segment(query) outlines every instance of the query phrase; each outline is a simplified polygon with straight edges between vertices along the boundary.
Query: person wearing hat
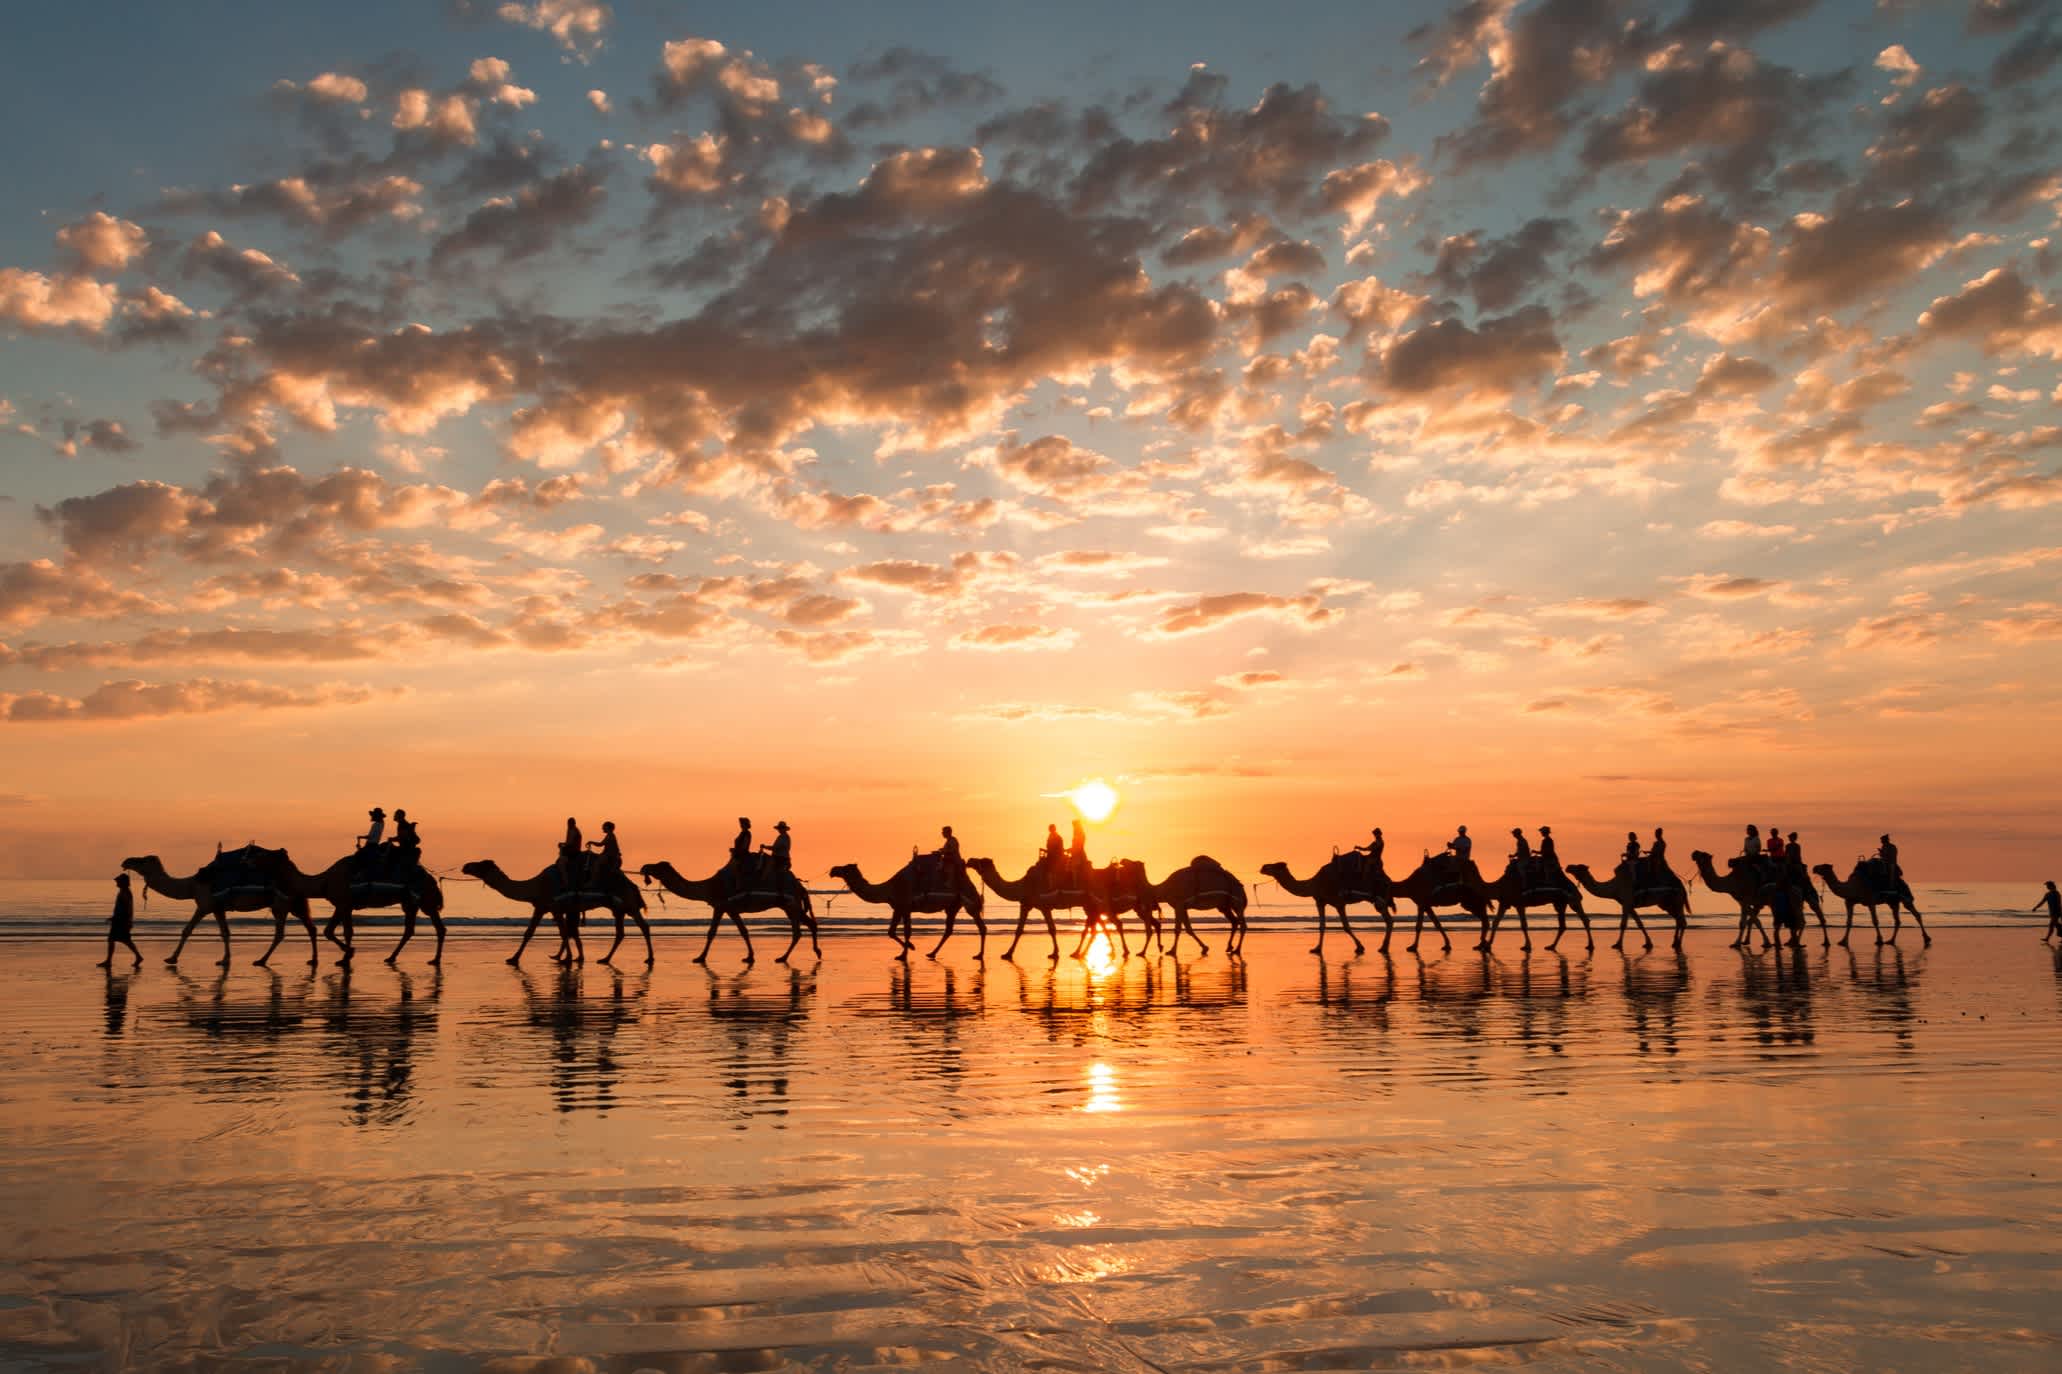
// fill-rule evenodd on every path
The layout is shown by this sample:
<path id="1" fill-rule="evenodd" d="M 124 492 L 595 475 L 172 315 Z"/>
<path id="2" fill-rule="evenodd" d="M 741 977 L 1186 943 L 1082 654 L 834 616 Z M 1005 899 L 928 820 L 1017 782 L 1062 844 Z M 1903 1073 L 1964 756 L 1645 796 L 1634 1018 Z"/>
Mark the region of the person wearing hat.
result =
<path id="1" fill-rule="evenodd" d="M 370 823 L 368 830 L 363 836 L 357 838 L 358 848 L 369 849 L 376 847 L 381 841 L 385 826 L 385 814 L 382 808 L 376 806 L 369 811 Z"/>
<path id="2" fill-rule="evenodd" d="M 1457 827 L 1457 833 L 1445 849 L 1456 857 L 1463 865 L 1471 861 L 1472 841 L 1464 824 Z"/>
<path id="3" fill-rule="evenodd" d="M 590 864 L 590 873 L 604 881 L 619 873 L 622 867 L 622 858 L 620 846 L 613 821 L 603 821 L 601 840 L 589 843 L 587 847 L 598 851 Z"/>
<path id="4" fill-rule="evenodd" d="M 777 875 L 789 875 L 792 871 L 791 854 L 791 840 L 788 824 L 783 820 L 776 823 L 776 838 L 766 849 L 770 857 L 771 865 Z"/>
<path id="5" fill-rule="evenodd" d="M 124 871 L 116 876 L 117 893 L 110 919 L 107 937 L 107 957 L 95 966 L 101 969 L 110 969 L 114 950 L 118 944 L 127 948 L 134 958 L 134 967 L 140 968 L 142 963 L 140 952 L 133 942 L 132 933 L 134 914 L 134 901 L 130 875 Z M 2050 900 L 2053 901 L 2053 884 L 2049 883 Z"/>

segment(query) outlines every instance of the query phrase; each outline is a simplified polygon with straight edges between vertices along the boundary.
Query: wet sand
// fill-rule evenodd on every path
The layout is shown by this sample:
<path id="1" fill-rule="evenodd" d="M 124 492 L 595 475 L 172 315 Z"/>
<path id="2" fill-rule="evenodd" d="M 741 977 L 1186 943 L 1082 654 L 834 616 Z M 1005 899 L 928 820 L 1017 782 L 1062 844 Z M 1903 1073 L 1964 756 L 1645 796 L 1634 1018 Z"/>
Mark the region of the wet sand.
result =
<path id="1" fill-rule="evenodd" d="M 1964 930 L 1926 950 L 1820 949 L 1741 959 L 1717 932 L 1696 931 L 1685 954 L 1533 953 L 1309 957 L 1307 933 L 1254 934 L 1245 955 L 1121 966 L 974 963 L 965 949 L 904 969 L 882 939 L 827 939 L 823 962 L 740 972 L 730 943 L 706 972 L 671 942 L 656 970 L 505 968 L 506 939 L 454 938 L 442 975 L 421 965 L 215 970 L 197 943 L 185 971 L 97 972 L 97 942 L 0 940 L 0 987 L 14 1041 L 0 1101 L 0 1368 L 672 1370 L 871 1369 L 938 1361 L 1003 1369 L 1316 1369 L 1520 1365 L 1593 1369 L 2053 1369 L 2062 1364 L 2062 962 L 2029 931 Z"/>

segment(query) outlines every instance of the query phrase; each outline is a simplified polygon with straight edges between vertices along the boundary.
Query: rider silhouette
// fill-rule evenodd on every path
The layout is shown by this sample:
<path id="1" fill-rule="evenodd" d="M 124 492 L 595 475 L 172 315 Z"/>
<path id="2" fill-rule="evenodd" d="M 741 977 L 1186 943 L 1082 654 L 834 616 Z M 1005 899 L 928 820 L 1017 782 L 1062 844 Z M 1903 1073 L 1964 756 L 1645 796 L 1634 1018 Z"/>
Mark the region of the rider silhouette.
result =
<path id="1" fill-rule="evenodd" d="M 776 837 L 766 849 L 772 866 L 777 874 L 785 875 L 791 872 L 791 840 L 787 823 L 783 820 L 776 823 Z"/>
<path id="2" fill-rule="evenodd" d="M 1468 835 L 1466 825 L 1459 825 L 1457 829 L 1457 834 L 1449 843 L 1446 848 L 1461 865 L 1465 866 L 1471 859 L 1472 841 Z"/>

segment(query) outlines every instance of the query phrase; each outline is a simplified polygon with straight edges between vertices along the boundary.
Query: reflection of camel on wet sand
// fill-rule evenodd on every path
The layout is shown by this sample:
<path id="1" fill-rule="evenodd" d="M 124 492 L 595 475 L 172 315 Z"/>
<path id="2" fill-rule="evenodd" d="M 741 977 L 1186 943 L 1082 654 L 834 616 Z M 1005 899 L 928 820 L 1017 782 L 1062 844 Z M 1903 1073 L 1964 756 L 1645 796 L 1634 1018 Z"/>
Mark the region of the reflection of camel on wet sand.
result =
<path id="1" fill-rule="evenodd" d="M 1879 944 L 1894 944 L 1901 929 L 1901 910 L 1909 912 L 1918 926 L 1925 944 L 1931 943 L 1909 885 L 1900 874 L 1892 885 L 1883 883 L 1880 859 L 1859 863 L 1846 880 L 1841 880 L 1832 866 L 1824 864 L 1814 866 L 1812 871 L 1820 877 L 1832 893 L 1846 904 L 1847 918 L 1840 944 L 1847 945 L 1852 931 L 1855 909 L 1858 905 L 1866 907 Z M 1883 935 L 1877 915 L 1878 904 L 1887 905 L 1893 918 L 1893 930 L 1888 938 Z"/>
<path id="2" fill-rule="evenodd" d="M 978 890 L 953 885 L 948 877 L 942 883 L 924 881 L 915 860 L 905 865 L 883 883 L 868 882 L 857 864 L 841 864 L 830 869 L 830 876 L 839 879 L 862 901 L 890 907 L 891 913 L 887 934 L 901 946 L 898 959 L 906 959 L 914 944 L 912 936 L 912 914 L 944 912 L 946 918 L 945 928 L 937 944 L 928 953 L 934 959 L 952 934 L 958 915 L 964 910 L 976 926 L 979 937 L 976 959 L 985 959 L 986 926 L 982 914 L 983 901 Z"/>
<path id="3" fill-rule="evenodd" d="M 1247 893 L 1244 884 L 1209 856 L 1197 856 L 1186 866 L 1172 871 L 1164 881 L 1149 885 L 1148 896 L 1154 903 L 1165 903 L 1173 909 L 1175 925 L 1173 950 L 1178 958 L 1180 938 L 1185 931 L 1197 943 L 1205 956 L 1210 951 L 1191 924 L 1191 910 L 1215 910 L 1224 916 L 1231 928 L 1226 945 L 1227 954 L 1239 954 L 1246 934 Z"/>
<path id="4" fill-rule="evenodd" d="M 817 924 L 808 892 L 792 874 L 781 873 L 779 889 L 737 891 L 727 870 L 701 880 L 685 879 L 670 862 L 661 861 L 644 865 L 639 873 L 647 885 L 657 880 L 664 890 L 686 899 L 710 905 L 712 913 L 704 947 L 692 962 L 704 965 L 720 925 L 727 915 L 744 940 L 746 965 L 756 962 L 750 934 L 742 917 L 743 913 L 777 910 L 786 916 L 791 926 L 791 942 L 775 962 L 787 963 L 806 928 L 818 958 L 822 952 L 817 936 Z"/>
<path id="5" fill-rule="evenodd" d="M 1377 865 L 1373 873 L 1366 872 L 1363 865 L 1336 854 L 1307 880 L 1297 878 L 1283 861 L 1263 865 L 1260 871 L 1289 894 L 1314 900 L 1320 920 L 1318 942 L 1309 952 L 1322 955 L 1328 909 L 1336 909 L 1342 930 L 1353 941 L 1356 953 L 1364 952 L 1364 946 L 1351 927 L 1346 908 L 1353 903 L 1371 904 L 1386 923 L 1382 949 L 1387 950 L 1395 913 L 1394 886 Z"/>
<path id="6" fill-rule="evenodd" d="M 155 854 L 126 858 L 120 866 L 141 876 L 146 889 L 178 901 L 192 900 L 196 906 L 166 964 L 176 965 L 189 938 L 202 920 L 212 915 L 220 930 L 223 947 L 222 968 L 230 965 L 229 912 L 270 911 L 275 921 L 274 949 L 282 937 L 289 911 L 301 921 L 310 939 L 311 965 L 318 961 L 317 937 L 306 901 L 254 867 L 242 878 L 225 869 L 217 869 L 229 886 L 215 888 L 206 869 L 184 878 L 169 874 Z M 270 949 L 257 963 L 262 967 L 271 956 Z M 261 851 L 285 859 L 285 851 Z"/>
<path id="7" fill-rule="evenodd" d="M 1598 883 L 1588 865 L 1578 863 L 1565 865 L 1565 871 L 1591 895 L 1619 904 L 1621 912 L 1621 925 L 1612 949 L 1622 948 L 1628 921 L 1637 926 L 1648 950 L 1653 947 L 1653 941 L 1638 913 L 1641 907 L 1655 906 L 1674 920 L 1676 928 L 1672 948 L 1681 949 L 1686 930 L 1686 917 L 1691 911 L 1686 888 L 1678 881 L 1671 885 L 1640 884 L 1633 875 L 1620 869 L 1608 882 Z M 1555 941 L 1547 946 L 1551 950 L 1560 942 L 1558 933 Z M 1590 927 L 1585 917 L 1584 924 L 1586 936 Z"/>
<path id="8" fill-rule="evenodd" d="M 558 927 L 562 945 L 553 959 L 562 963 L 584 958 L 584 946 L 577 927 L 578 914 L 588 910 L 608 909 L 614 917 L 615 939 L 601 964 L 610 964 L 625 935 L 625 916 L 634 920 L 644 939 L 649 967 L 655 960 L 642 892 L 620 872 L 608 874 L 592 887 L 601 890 L 567 890 L 556 864 L 523 881 L 509 877 L 493 859 L 467 862 L 461 870 L 508 900 L 530 903 L 534 911 L 517 950 L 506 962 L 516 966 L 543 917 L 551 913 Z"/>

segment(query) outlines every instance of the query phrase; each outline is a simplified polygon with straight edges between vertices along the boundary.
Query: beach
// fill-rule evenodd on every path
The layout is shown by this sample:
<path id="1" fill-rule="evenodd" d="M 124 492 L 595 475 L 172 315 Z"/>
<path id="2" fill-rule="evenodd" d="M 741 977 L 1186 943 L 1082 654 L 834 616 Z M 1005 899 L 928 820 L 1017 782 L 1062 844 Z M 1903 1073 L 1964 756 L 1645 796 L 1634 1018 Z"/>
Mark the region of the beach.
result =
<path id="1" fill-rule="evenodd" d="M 2052 1074 L 2062 1059 L 2062 964 L 2032 929 L 1956 929 L 1929 948 L 1819 947 L 1743 958 L 1707 929 L 1675 952 L 1473 951 L 1310 956 L 1308 931 L 1256 931 L 1243 958 L 1068 962 L 972 960 L 970 945 L 904 967 L 883 938 L 832 936 L 820 961 L 739 969 L 733 944 L 702 969 L 674 937 L 654 970 L 502 965 L 507 934 L 455 936 L 443 970 L 404 964 L 245 966 L 258 947 L 239 926 L 240 964 L 222 976 L 198 943 L 184 968 L 96 971 L 99 943 L 75 937 L 0 940 L 0 988 L 18 1032 L 0 1132 L 0 1365 L 9 1368 L 660 1370 L 869 1369 L 942 1361 L 982 1369 L 1281 1369 L 1426 1367 L 2051 1369 L 2062 1354 L 2062 1144 Z"/>

